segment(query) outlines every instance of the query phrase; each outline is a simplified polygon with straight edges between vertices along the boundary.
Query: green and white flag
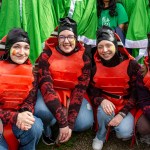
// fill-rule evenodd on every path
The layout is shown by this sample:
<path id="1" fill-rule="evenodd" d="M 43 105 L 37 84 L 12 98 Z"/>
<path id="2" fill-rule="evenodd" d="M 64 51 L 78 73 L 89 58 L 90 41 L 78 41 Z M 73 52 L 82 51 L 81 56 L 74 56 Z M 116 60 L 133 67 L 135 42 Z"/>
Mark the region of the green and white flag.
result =
<path id="1" fill-rule="evenodd" d="M 139 50 L 138 54 L 136 51 L 134 58 L 135 57 L 137 57 L 137 61 L 138 60 L 144 56 L 145 54 L 146 56 L 146 52 L 148 41 L 147 35 L 150 31 L 150 8 L 148 4 L 148 0 L 137 0 L 134 7 L 133 12 L 131 15 L 131 16 L 130 20 L 126 37 L 125 46 L 125 47 L 130 48 L 138 48 Z"/>
<path id="2" fill-rule="evenodd" d="M 68 15 L 74 19 L 77 23 L 78 25 L 78 40 L 83 42 L 87 44 L 88 45 L 96 45 L 96 32 L 98 23 L 97 12 L 96 4 L 96 0 L 76 0 L 72 1 L 73 4 L 71 5 L 70 10 Z"/>
<path id="3" fill-rule="evenodd" d="M 127 33 L 126 38 L 126 47 L 131 48 L 146 48 L 147 46 L 147 34 L 149 31 L 149 27 L 150 19 L 148 13 L 150 13 L 150 7 L 148 5 L 148 0 L 137 0 L 135 7 L 131 16 L 130 22 L 129 24 Z"/>

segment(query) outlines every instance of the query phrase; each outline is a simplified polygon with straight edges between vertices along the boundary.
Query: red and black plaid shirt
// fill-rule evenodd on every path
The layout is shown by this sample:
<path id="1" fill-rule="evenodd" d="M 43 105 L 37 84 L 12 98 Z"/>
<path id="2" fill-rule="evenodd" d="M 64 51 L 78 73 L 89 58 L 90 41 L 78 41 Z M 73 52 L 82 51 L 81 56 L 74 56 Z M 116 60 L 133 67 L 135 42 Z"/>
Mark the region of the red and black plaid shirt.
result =
<path id="1" fill-rule="evenodd" d="M 60 128 L 65 127 L 66 127 L 68 124 L 70 128 L 73 129 L 76 118 L 80 109 L 80 107 L 82 103 L 83 97 L 86 91 L 87 87 L 89 83 L 91 71 L 91 62 L 88 56 L 84 53 L 82 58 L 83 58 L 84 63 L 84 67 L 82 69 L 82 74 L 78 79 L 78 83 L 75 87 L 73 91 L 71 93 L 69 109 L 68 114 L 68 118 L 66 115 L 63 110 L 62 106 L 56 93 L 53 86 L 53 81 L 49 68 L 50 65 L 48 61 L 51 56 L 52 53 L 50 49 L 48 50 L 44 50 L 42 54 L 40 56 L 38 60 L 39 68 L 38 74 L 39 80 L 39 87 L 43 96 L 43 98 L 47 106 L 52 113 L 55 117 L 58 123 Z"/>

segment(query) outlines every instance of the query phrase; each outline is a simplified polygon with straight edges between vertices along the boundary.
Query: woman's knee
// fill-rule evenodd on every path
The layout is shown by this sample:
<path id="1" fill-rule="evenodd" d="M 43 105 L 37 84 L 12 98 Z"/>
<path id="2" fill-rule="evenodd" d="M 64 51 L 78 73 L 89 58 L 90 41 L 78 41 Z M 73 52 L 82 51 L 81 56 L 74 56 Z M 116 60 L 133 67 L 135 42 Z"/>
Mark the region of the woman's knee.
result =
<path id="1" fill-rule="evenodd" d="M 132 137 L 133 133 L 134 125 L 134 120 L 133 116 L 129 113 L 122 121 L 119 125 L 120 126 L 115 127 L 116 135 L 118 138 L 123 138 L 124 139 Z"/>
<path id="2" fill-rule="evenodd" d="M 35 109 L 34 115 L 37 117 L 43 119 L 41 120 L 46 120 L 50 118 L 51 114 L 52 115 L 50 111 L 45 109 L 46 110 L 42 109 L 35 110 L 37 109 Z"/>
<path id="3" fill-rule="evenodd" d="M 86 117 L 81 119 L 80 117 L 80 119 L 78 118 L 75 123 L 74 130 L 75 131 L 80 131 L 78 132 L 84 131 L 90 129 L 93 125 L 93 117 L 89 117 L 89 115 L 86 119 Z"/>
<path id="4" fill-rule="evenodd" d="M 74 131 L 84 131 L 92 127 L 93 125 L 94 120 L 92 107 L 90 105 L 85 99 L 81 106 L 81 108 L 77 117 L 75 124 Z"/>
<path id="5" fill-rule="evenodd" d="M 133 128 L 127 127 L 128 126 L 124 127 L 126 126 L 122 127 L 121 127 L 116 130 L 116 134 L 117 138 L 122 139 L 131 138 L 133 134 Z"/>
<path id="6" fill-rule="evenodd" d="M 35 106 L 35 112 L 39 113 L 38 112 L 39 110 L 42 111 L 46 110 L 45 109 L 46 106 L 47 107 L 41 94 L 40 95 L 38 91 L 38 94 Z M 46 108 L 46 109 L 47 109 L 48 108 Z"/>
<path id="7" fill-rule="evenodd" d="M 99 105 L 97 112 L 97 116 L 102 119 L 107 117 L 108 115 L 104 112 L 102 107 L 100 106 Z"/>
<path id="8" fill-rule="evenodd" d="M 137 131 L 140 135 L 145 135 L 150 134 L 150 124 L 147 118 L 143 115 L 138 119 L 136 127 Z"/>
<path id="9" fill-rule="evenodd" d="M 43 129 L 43 124 L 41 119 L 36 117 L 35 116 L 35 120 L 34 124 L 33 124 L 31 129 L 32 133 L 30 133 L 38 137 L 41 137 Z"/>
<path id="10" fill-rule="evenodd" d="M 48 108 L 47 107 L 41 95 L 39 95 L 39 96 L 36 103 L 35 108 L 34 115 L 39 118 L 41 118 L 44 123 L 51 122 L 52 119 L 54 118 L 52 114 Z"/>
<path id="11" fill-rule="evenodd" d="M 97 112 L 97 118 L 99 123 L 101 124 L 103 122 L 108 123 L 114 116 L 114 112 L 112 115 L 108 115 L 106 114 L 101 106 L 99 106 Z"/>

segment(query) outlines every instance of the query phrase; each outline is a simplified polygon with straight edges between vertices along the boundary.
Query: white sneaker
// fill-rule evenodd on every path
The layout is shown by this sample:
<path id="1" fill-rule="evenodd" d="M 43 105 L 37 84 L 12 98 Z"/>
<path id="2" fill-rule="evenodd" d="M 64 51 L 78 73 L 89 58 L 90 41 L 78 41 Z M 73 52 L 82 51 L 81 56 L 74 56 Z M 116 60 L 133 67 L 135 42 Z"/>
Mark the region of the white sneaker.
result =
<path id="1" fill-rule="evenodd" d="M 99 140 L 96 136 L 93 140 L 92 146 L 93 150 L 101 150 L 103 147 L 103 141 Z"/>

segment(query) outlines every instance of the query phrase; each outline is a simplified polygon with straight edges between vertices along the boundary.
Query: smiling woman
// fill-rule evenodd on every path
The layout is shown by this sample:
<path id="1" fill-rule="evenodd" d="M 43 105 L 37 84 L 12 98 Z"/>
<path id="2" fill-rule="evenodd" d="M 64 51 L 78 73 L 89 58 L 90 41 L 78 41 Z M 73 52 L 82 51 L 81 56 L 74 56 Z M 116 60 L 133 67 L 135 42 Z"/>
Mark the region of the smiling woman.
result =
<path id="1" fill-rule="evenodd" d="M 26 32 L 19 28 L 13 28 L 8 34 L 6 38 L 5 47 L 5 51 L 3 56 L 0 61 L 0 120 L 2 120 L 2 124 L 0 126 L 2 136 L 0 138 L 0 149 L 2 150 L 7 149 L 11 150 L 18 149 L 25 149 L 23 150 L 30 149 L 34 150 L 40 138 L 42 132 L 43 126 L 42 121 L 38 118 L 33 115 L 34 108 L 34 104 L 36 100 L 37 88 L 37 82 L 35 74 L 33 74 L 32 65 L 29 60 L 30 42 L 28 36 Z M 1 129 L 4 125 L 4 130 Z M 19 145 L 18 140 L 20 143 Z"/>
<path id="2" fill-rule="evenodd" d="M 30 42 L 28 36 L 28 34 L 21 29 L 19 28 L 15 28 L 17 29 L 12 29 L 7 36 L 6 41 L 6 47 L 5 54 L 3 58 L 6 60 L 10 61 L 17 64 L 23 64 L 28 60 L 29 62 L 30 46 Z"/>
<path id="3" fill-rule="evenodd" d="M 107 26 L 102 26 L 97 32 L 97 50 L 94 56 L 95 66 L 93 66 L 92 73 L 93 77 L 90 84 L 88 91 L 89 95 L 90 95 L 91 99 L 96 107 L 95 107 L 97 114 L 95 112 L 95 118 L 98 119 L 94 121 L 98 124 L 97 132 L 93 142 L 92 146 L 94 150 L 101 150 L 106 139 L 107 128 L 113 127 L 116 132 L 116 137 L 125 140 L 132 138 L 134 123 L 133 111 L 134 113 L 135 100 L 136 96 L 134 94 L 136 90 L 135 87 L 137 73 L 140 67 L 138 64 L 122 45 L 118 45 L 118 42 L 120 42 L 119 36 L 113 32 L 111 28 Z"/>
<path id="4" fill-rule="evenodd" d="M 29 52 L 30 47 L 28 43 L 24 42 L 18 42 L 14 44 L 13 45 L 10 50 L 10 57 L 12 61 L 18 64 L 22 64 L 28 59 L 30 51 Z"/>
<path id="5" fill-rule="evenodd" d="M 64 30 L 60 32 L 58 37 L 59 47 L 63 52 L 68 53 L 72 52 L 75 48 L 76 44 L 76 39 L 74 33 L 72 31 Z"/>
<path id="6" fill-rule="evenodd" d="M 85 49 L 80 42 L 77 41 L 77 24 L 72 18 L 67 17 L 60 19 L 60 23 L 58 29 L 58 37 L 50 37 L 45 43 L 45 47 L 43 52 L 38 59 L 39 69 L 38 73 L 39 77 L 39 86 L 41 93 L 41 95 L 39 91 L 38 99 L 35 108 L 35 115 L 41 118 L 44 124 L 43 142 L 48 145 L 54 144 L 56 141 L 56 132 L 52 129 L 56 124 L 60 133 L 57 141 L 62 143 L 68 141 L 71 136 L 72 131 L 83 131 L 90 128 L 93 123 L 93 117 L 92 110 L 88 101 L 84 97 L 90 80 L 91 64 L 90 58 L 86 55 Z M 83 115 L 86 114 L 86 117 Z"/>

